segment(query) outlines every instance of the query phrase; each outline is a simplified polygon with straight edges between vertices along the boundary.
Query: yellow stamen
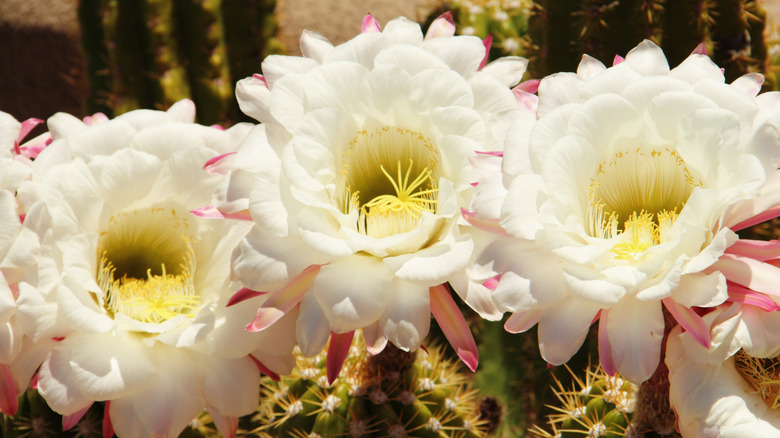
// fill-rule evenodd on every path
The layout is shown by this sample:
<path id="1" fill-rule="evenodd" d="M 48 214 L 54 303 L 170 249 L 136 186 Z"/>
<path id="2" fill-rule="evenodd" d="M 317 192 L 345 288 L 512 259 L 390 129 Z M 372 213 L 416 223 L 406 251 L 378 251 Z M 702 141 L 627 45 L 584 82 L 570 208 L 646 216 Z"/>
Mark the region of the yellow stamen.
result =
<path id="1" fill-rule="evenodd" d="M 736 370 L 755 390 L 769 408 L 776 409 L 780 407 L 780 357 L 768 358 L 755 358 L 740 350 L 734 356 Z"/>
<path id="2" fill-rule="evenodd" d="M 105 297 L 104 307 L 111 316 L 122 313 L 135 320 L 148 323 L 159 323 L 180 315 L 192 315 L 200 303 L 193 281 L 193 273 L 195 266 L 192 243 L 187 235 L 179 230 L 188 228 L 185 219 L 176 217 L 175 212 L 169 212 L 159 209 L 150 209 L 124 214 L 111 218 L 108 230 L 102 234 L 97 282 Z M 175 272 L 168 272 L 172 265 Z"/>
<path id="3" fill-rule="evenodd" d="M 391 127 L 385 127 L 370 133 L 363 131 L 359 132 L 342 158 L 343 209 L 344 213 L 357 212 L 357 231 L 375 237 L 383 237 L 410 231 L 417 226 L 422 215 L 426 212 L 435 212 L 438 194 L 437 181 L 438 152 L 426 137 L 417 132 Z M 388 171 L 389 163 L 396 163 L 395 175 Z"/>
<path id="4" fill-rule="evenodd" d="M 616 153 L 612 160 L 600 163 L 589 188 L 588 222 L 591 236 L 607 239 L 619 237 L 612 251 L 618 259 L 633 259 L 655 245 L 662 243 L 667 230 L 671 228 L 695 187 L 702 185 L 693 176 L 680 155 L 672 149 L 652 150 L 637 149 L 633 151 Z"/>

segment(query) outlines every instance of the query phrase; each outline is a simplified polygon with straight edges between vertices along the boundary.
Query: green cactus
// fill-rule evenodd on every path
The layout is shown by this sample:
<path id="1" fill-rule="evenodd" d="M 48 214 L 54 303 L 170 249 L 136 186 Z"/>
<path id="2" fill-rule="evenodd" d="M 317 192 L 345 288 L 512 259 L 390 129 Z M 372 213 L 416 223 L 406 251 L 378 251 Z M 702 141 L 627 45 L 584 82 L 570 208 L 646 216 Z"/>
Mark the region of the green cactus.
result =
<path id="1" fill-rule="evenodd" d="M 653 378 L 638 387 L 618 375 L 608 376 L 600 366 L 595 369 L 587 369 L 584 380 L 568 369 L 574 379 L 572 388 L 567 390 L 556 378 L 556 387 L 552 389 L 559 402 L 556 406 L 549 406 L 554 413 L 548 416 L 548 430 L 537 426 L 529 431 L 533 436 L 548 438 L 568 438 L 599 437 L 610 438 L 633 437 L 656 438 L 680 438 L 674 429 L 675 415 L 668 406 L 668 387 L 668 379 L 665 388 L 658 388 L 664 385 L 664 373 L 656 373 Z M 664 405 L 665 409 L 658 410 L 659 405 Z"/>
<path id="2" fill-rule="evenodd" d="M 466 438 L 486 436 L 491 425 L 487 419 L 497 411 L 493 400 L 480 401 L 465 375 L 459 371 L 460 364 L 443 358 L 440 348 L 429 347 L 427 352 L 406 353 L 390 345 L 377 355 L 370 355 L 363 345 L 359 346 L 353 343 L 340 375 L 332 384 L 328 384 L 325 369 L 325 353 L 307 359 L 297 354 L 297 365 L 292 374 L 277 382 L 265 377 L 261 389 L 261 404 L 256 414 L 241 420 L 238 436 L 261 436 L 324 437 L 342 436 L 361 437 L 459 437 Z"/>
<path id="3" fill-rule="evenodd" d="M 631 423 L 636 405 L 637 386 L 632 383 L 617 376 L 608 376 L 600 367 L 594 370 L 588 369 L 584 381 L 569 370 L 574 379 L 574 388 L 568 390 L 556 379 L 557 388 L 553 389 L 560 405 L 549 407 L 556 413 L 549 415 L 549 425 L 553 433 L 537 426 L 529 432 L 539 437 L 580 438 L 585 437 L 595 437 L 616 438 L 632 435 L 634 428 Z"/>
<path id="4" fill-rule="evenodd" d="M 670 65 L 678 65 L 700 44 L 704 43 L 717 64 L 724 68 L 727 82 L 750 72 L 770 73 L 765 89 L 772 89 L 775 83 L 772 64 L 776 62 L 769 49 L 773 39 L 766 36 L 776 30 L 766 28 L 766 10 L 758 1 L 750 0 L 534 0 L 532 4 L 527 1 L 487 0 L 452 0 L 451 6 L 456 17 L 459 32 L 485 37 L 491 33 L 497 43 L 490 56 L 513 54 L 529 57 L 530 62 L 529 71 L 531 76 L 539 78 L 555 72 L 575 70 L 582 54 L 588 54 L 609 65 L 616 55 L 624 55 L 644 39 L 650 39 L 663 47 Z M 509 48 L 517 50 L 507 51 L 507 40 Z"/>
<path id="5" fill-rule="evenodd" d="M 284 50 L 276 38 L 278 26 L 273 15 L 276 0 L 143 0 L 138 2 L 113 0 L 79 0 L 79 18 L 82 30 L 82 49 L 85 54 L 88 86 L 85 113 L 101 112 L 113 116 L 137 108 L 166 108 L 180 99 L 191 98 L 197 106 L 198 121 L 205 124 L 234 122 L 242 119 L 234 95 L 234 85 L 236 81 L 259 71 L 261 58 L 270 53 L 279 53 Z"/>
<path id="6" fill-rule="evenodd" d="M 491 49 L 490 60 L 503 56 L 524 56 L 527 50 L 528 42 L 529 9 L 532 5 L 532 0 L 454 0 L 452 4 L 453 17 L 456 21 L 456 25 L 462 34 L 485 36 L 489 34 L 493 36 L 493 45 Z"/>

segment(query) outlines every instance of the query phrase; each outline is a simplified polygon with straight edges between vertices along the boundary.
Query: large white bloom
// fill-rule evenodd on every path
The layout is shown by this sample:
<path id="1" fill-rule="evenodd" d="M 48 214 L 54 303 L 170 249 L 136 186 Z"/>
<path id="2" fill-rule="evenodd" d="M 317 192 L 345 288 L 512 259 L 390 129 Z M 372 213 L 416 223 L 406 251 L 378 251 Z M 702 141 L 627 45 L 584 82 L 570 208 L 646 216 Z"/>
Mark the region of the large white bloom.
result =
<path id="1" fill-rule="evenodd" d="M 202 171 L 203 163 L 216 154 L 230 152 L 250 127 L 241 124 L 226 131 L 194 124 L 194 104 L 182 100 L 167 112 L 139 110 L 90 126 L 67 114 L 57 114 L 47 121 L 54 141 L 34 160 L 32 180 L 21 185 L 19 197 L 35 199 L 22 226 L 41 247 L 27 262 L 27 272 L 20 282 L 19 310 L 34 328 L 33 338 L 51 337 L 51 327 L 58 327 L 58 339 L 39 370 L 38 389 L 52 408 L 66 417 L 66 424 L 73 424 L 94 401 L 109 401 L 109 418 L 119 437 L 146 436 L 175 436 L 206 407 L 224 434 L 235 432 L 237 417 L 252 412 L 258 403 L 259 366 L 279 373 L 292 369 L 293 319 L 284 320 L 271 332 L 259 334 L 245 332 L 243 327 L 263 298 L 227 309 L 227 299 L 241 287 L 230 280 L 230 253 L 249 228 L 245 223 L 207 220 L 190 215 L 189 210 L 206 202 L 223 177 Z M 41 293 L 37 300 L 31 290 Z"/>
<path id="2" fill-rule="evenodd" d="M 460 209 L 468 205 L 476 176 L 468 162 L 479 151 L 499 150 L 510 116 L 534 119 L 533 113 L 522 113 L 510 87 L 520 81 L 527 61 L 511 57 L 481 68 L 486 49 L 477 37 L 453 36 L 454 26 L 446 17 L 436 20 L 425 38 L 417 24 L 403 18 L 392 20 L 382 32 L 370 15 L 364 22 L 362 34 L 335 48 L 320 36 L 306 31 L 300 40 L 305 57 L 271 56 L 262 63 L 263 74 L 238 83 L 237 95 L 243 110 L 263 123 L 232 159 L 229 181 L 215 203 L 221 215 L 251 217 L 255 225 L 234 254 L 233 270 L 242 283 L 251 290 L 275 292 L 259 312 L 251 328 L 261 330 L 299 302 L 298 341 L 307 356 L 320 352 L 331 332 L 348 335 L 361 327 L 370 346 L 381 350 L 388 340 L 402 349 L 416 349 L 428 332 L 431 310 L 444 326 L 453 328 L 465 340 L 468 328 L 455 322 L 457 309 L 442 284 L 463 270 L 472 253 L 473 239 L 459 227 Z M 476 357 L 470 357 L 469 366 L 476 366 Z"/>
<path id="3" fill-rule="evenodd" d="M 698 334 L 699 341 L 707 345 L 707 332 L 692 307 L 718 305 L 728 297 L 724 273 L 739 277 L 752 269 L 737 256 L 718 261 L 738 238 L 729 228 L 777 203 L 763 196 L 769 181 L 776 185 L 775 167 L 780 149 L 777 128 L 766 119 L 777 121 L 777 92 L 756 96 L 763 78 L 752 73 L 726 85 L 721 70 L 705 55 L 693 54 L 671 71 L 660 48 L 647 40 L 629 52 L 625 60 L 609 68 L 585 55 L 576 73 L 558 73 L 543 79 L 539 87 L 539 118 L 529 137 L 522 127 L 510 131 L 504 151 L 503 174 L 479 186 L 470 218 L 501 234 L 477 262 L 482 277 L 472 276 L 474 282 L 496 288 L 493 297 L 501 310 L 515 312 L 505 327 L 512 332 L 524 331 L 538 323 L 540 348 L 545 359 L 554 364 L 566 362 L 582 343 L 592 322 L 598 318 L 601 364 L 610 372 L 616 370 L 636 383 L 646 380 L 657 367 L 664 328 L 662 307 L 666 307 L 682 325 Z"/>
<path id="4" fill-rule="evenodd" d="M 667 342 L 666 363 L 669 369 L 670 389 L 670 402 L 677 414 L 679 430 L 685 437 L 725 437 L 732 438 L 775 437 L 780 436 L 780 385 L 778 354 L 780 354 L 780 312 L 767 312 L 748 305 L 733 304 L 719 309 L 704 317 L 710 331 L 712 342 L 710 348 L 705 348 L 698 343 L 689 332 L 682 333 L 679 328 L 672 331 Z"/>
<path id="5" fill-rule="evenodd" d="M 33 347 L 29 338 L 25 336 L 22 322 L 16 311 L 16 301 L 19 296 L 17 283 L 21 271 L 14 265 L 12 248 L 16 245 L 17 250 L 28 253 L 34 251 L 34 245 L 28 245 L 18 238 L 22 227 L 21 222 L 26 209 L 16 197 L 17 188 L 30 174 L 30 160 L 19 153 L 31 142 L 21 145 L 21 141 L 40 120 L 30 119 L 21 123 L 9 114 L 0 111 L 0 355 L 0 411 L 13 415 L 16 410 L 17 395 L 25 390 L 42 357 L 40 345 Z"/>

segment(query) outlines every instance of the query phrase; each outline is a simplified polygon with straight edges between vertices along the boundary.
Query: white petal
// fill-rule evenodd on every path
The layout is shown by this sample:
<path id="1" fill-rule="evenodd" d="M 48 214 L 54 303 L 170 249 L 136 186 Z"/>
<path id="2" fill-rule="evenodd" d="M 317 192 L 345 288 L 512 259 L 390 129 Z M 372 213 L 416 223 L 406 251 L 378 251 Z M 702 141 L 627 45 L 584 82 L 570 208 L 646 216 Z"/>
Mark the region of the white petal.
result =
<path id="1" fill-rule="evenodd" d="M 296 328 L 298 343 L 304 356 L 309 357 L 313 356 L 321 352 L 325 346 L 331 333 L 331 328 L 330 323 L 321 306 L 313 294 L 309 293 L 304 295 L 300 307 L 300 316 L 297 321 Z"/>
<path id="2" fill-rule="evenodd" d="M 72 334 L 62 341 L 58 347 L 69 350 L 69 365 L 74 375 L 74 379 L 78 388 L 84 396 L 92 400 L 105 400 L 124 396 L 135 392 L 146 385 L 148 380 L 154 373 L 159 371 L 148 357 L 148 353 L 139 340 L 130 335 L 121 335 L 117 337 L 105 334 L 90 335 Z"/>
<path id="3" fill-rule="evenodd" d="M 391 296 L 391 300 L 388 304 L 386 311 L 379 320 L 379 325 L 382 335 L 399 348 L 405 351 L 414 351 L 419 347 L 428 333 L 430 325 L 430 308 L 429 291 L 427 287 L 417 285 L 395 278 L 386 292 Z"/>
<path id="4" fill-rule="evenodd" d="M 451 240 L 442 240 L 427 248 L 413 253 L 384 258 L 385 265 L 399 277 L 408 281 L 430 286 L 441 284 L 457 272 L 463 269 L 470 258 L 473 248 L 473 242 L 468 235 L 458 236 Z"/>
<path id="5" fill-rule="evenodd" d="M 370 256 L 356 255 L 336 261 L 322 267 L 319 273 L 312 283 L 308 292 L 316 297 L 327 317 L 334 332 L 343 333 L 363 327 L 375 321 L 384 312 L 387 305 L 392 296 L 389 290 L 392 274 L 382 263 L 381 259 Z"/>
<path id="6" fill-rule="evenodd" d="M 608 324 L 607 328 L 613 361 L 621 375 L 638 384 L 648 379 L 654 372 L 660 359 L 661 344 L 664 330 L 664 320 L 660 301 L 645 302 L 627 297 L 609 309 Z"/>
<path id="7" fill-rule="evenodd" d="M 259 400 L 257 387 L 259 386 L 259 373 L 256 367 L 249 358 L 237 359 L 223 359 L 215 357 L 202 356 L 198 358 L 204 369 L 204 381 L 203 385 L 204 395 L 210 406 L 215 407 L 222 415 L 239 416 L 246 415 L 254 411 L 258 405 Z"/>
<path id="8" fill-rule="evenodd" d="M 574 353 L 580 348 L 587 334 L 592 321 L 599 309 L 598 307 L 586 301 L 573 297 L 571 297 L 545 310 L 538 323 L 539 346 L 542 357 L 548 362 L 554 365 L 559 365 L 569 360 Z"/>

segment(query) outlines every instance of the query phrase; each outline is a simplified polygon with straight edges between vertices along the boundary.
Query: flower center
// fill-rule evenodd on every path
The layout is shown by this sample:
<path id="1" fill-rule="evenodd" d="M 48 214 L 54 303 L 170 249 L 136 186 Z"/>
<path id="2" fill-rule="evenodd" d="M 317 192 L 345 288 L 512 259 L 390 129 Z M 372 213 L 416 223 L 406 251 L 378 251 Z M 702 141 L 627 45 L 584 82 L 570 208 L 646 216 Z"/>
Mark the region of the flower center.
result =
<path id="1" fill-rule="evenodd" d="M 424 212 L 435 213 L 438 191 L 438 151 L 425 136 L 418 132 L 392 127 L 383 127 L 372 132 L 360 131 L 342 157 L 341 190 L 342 212 L 347 213 L 358 211 L 357 229 L 362 233 L 379 238 L 409 231 L 417 226 Z"/>
<path id="2" fill-rule="evenodd" d="M 591 236 L 608 239 L 618 236 L 620 241 L 612 250 L 619 259 L 629 259 L 655 245 L 663 242 L 665 231 L 671 227 L 696 186 L 700 186 L 701 182 L 696 180 L 677 152 L 668 148 L 661 150 L 638 150 L 618 153 L 611 160 L 600 163 L 597 173 L 591 180 L 589 195 L 588 221 Z"/>
<path id="3" fill-rule="evenodd" d="M 776 409 L 780 407 L 780 356 L 772 358 L 755 358 L 740 350 L 735 355 L 735 368 L 742 378 L 750 384 L 769 408 Z"/>
<path id="4" fill-rule="evenodd" d="M 174 211 L 155 208 L 122 213 L 111 218 L 107 230 L 101 233 L 98 249 L 99 268 L 97 274 L 97 282 L 106 295 L 105 308 L 112 316 L 120 312 L 138 321 L 152 323 L 159 323 L 179 315 L 188 314 L 197 307 L 200 302 L 195 292 L 192 275 L 195 269 L 192 242 L 186 232 L 189 226 L 185 218 L 177 216 Z"/>

